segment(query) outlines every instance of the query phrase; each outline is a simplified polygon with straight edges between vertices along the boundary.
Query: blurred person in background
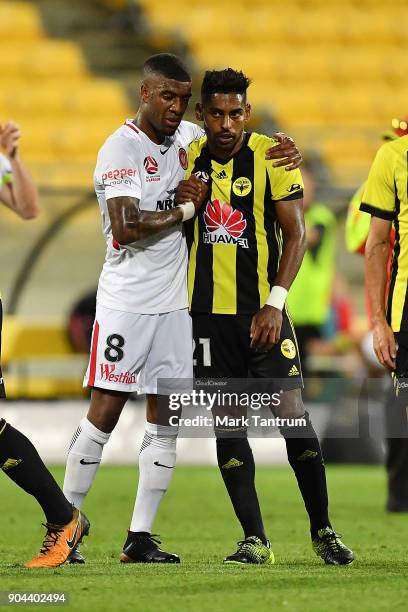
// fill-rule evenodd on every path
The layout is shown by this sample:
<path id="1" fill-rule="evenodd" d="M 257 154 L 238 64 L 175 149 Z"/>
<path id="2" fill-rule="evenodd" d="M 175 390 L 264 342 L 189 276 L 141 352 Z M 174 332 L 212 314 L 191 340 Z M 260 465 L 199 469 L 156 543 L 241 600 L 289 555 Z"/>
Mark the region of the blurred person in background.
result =
<path id="1" fill-rule="evenodd" d="M 295 327 L 304 377 L 307 378 L 309 369 L 308 358 L 312 341 L 322 338 L 325 326 L 329 320 L 335 269 L 336 227 L 336 217 L 328 206 L 315 200 L 316 188 L 316 183 L 311 165 L 306 160 L 302 172 L 304 183 L 304 195 L 303 204 L 305 220 L 307 248 L 299 271 L 290 289 L 287 300 L 288 307 Z"/>
<path id="2" fill-rule="evenodd" d="M 39 554 L 25 565 L 29 568 L 40 567 L 56 567 L 65 562 L 74 547 L 89 530 L 89 521 L 68 502 L 55 480 L 44 464 L 30 440 L 0 417 L 0 469 L 21 488 L 37 500 L 44 512 L 46 519 L 46 534 Z M 37 189 L 19 155 L 20 130 L 14 122 L 8 122 L 0 126 L 0 148 L 5 153 L 0 153 L 0 202 L 25 219 L 35 218 L 40 212 Z M 0 399 L 4 400 L 6 396 L 4 382 L 0 365 Z M 0 298 L 0 353 L 1 349 L 2 307 Z"/>
<path id="3" fill-rule="evenodd" d="M 388 496 L 386 507 L 389 512 L 408 512 L 408 433 L 406 423 L 406 415 L 404 402 L 396 402 L 394 390 L 392 386 L 387 395 L 387 400 L 384 407 L 386 446 L 386 466 L 388 482 Z M 349 251 L 365 255 L 366 245 L 370 229 L 370 214 L 360 207 L 367 184 L 367 180 L 357 189 L 350 202 L 346 222 L 346 246 Z M 366 276 L 366 283 L 365 290 L 366 296 L 367 314 L 370 330 L 362 342 L 362 351 L 368 366 L 373 375 L 377 376 L 380 365 L 373 352 L 373 329 L 374 325 L 372 305 L 368 292 L 368 276 Z M 386 143 L 408 135 L 408 116 L 401 119 L 394 118 L 391 123 L 392 128 L 382 133 L 382 138 Z M 399 226 L 398 219 L 396 224 L 390 227 L 388 246 L 387 271 L 387 277 L 385 283 L 385 295 L 388 295 L 390 283 L 392 276 L 392 255 L 396 238 L 396 230 Z M 394 266 L 398 265 L 397 259 Z"/>

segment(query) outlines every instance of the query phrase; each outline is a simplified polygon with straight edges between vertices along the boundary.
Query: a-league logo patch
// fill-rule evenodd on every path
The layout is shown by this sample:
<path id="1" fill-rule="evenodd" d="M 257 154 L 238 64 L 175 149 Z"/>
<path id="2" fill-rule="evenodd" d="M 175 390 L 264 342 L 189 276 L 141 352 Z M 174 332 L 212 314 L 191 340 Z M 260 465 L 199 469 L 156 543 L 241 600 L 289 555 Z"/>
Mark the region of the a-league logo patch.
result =
<path id="1" fill-rule="evenodd" d="M 150 175 L 156 174 L 158 170 L 158 164 L 156 160 L 151 156 L 147 156 L 144 160 L 144 167 L 147 173 Z"/>
<path id="2" fill-rule="evenodd" d="M 283 356 L 289 359 L 294 359 L 296 356 L 296 348 L 294 342 L 290 339 L 284 339 L 281 344 L 281 351 L 283 355 Z"/>

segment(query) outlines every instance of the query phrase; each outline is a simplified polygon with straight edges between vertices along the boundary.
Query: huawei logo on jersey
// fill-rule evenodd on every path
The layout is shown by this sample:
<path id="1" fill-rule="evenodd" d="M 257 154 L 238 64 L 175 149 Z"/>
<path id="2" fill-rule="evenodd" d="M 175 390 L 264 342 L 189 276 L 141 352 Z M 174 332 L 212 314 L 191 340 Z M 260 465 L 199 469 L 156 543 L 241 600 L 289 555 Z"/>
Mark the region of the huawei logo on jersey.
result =
<path id="1" fill-rule="evenodd" d="M 203 239 L 204 243 L 219 244 L 219 243 L 228 244 L 237 244 L 244 248 L 248 248 L 248 240 L 242 237 L 247 225 L 243 215 L 240 211 L 235 209 L 229 203 L 222 203 L 218 200 L 212 200 L 207 205 L 204 214 L 204 221 L 206 225 L 207 232 L 203 234 Z"/>
<path id="2" fill-rule="evenodd" d="M 149 175 L 153 175 L 157 173 L 158 169 L 158 164 L 155 159 L 151 156 L 147 156 L 144 160 L 144 167 L 146 171 Z"/>

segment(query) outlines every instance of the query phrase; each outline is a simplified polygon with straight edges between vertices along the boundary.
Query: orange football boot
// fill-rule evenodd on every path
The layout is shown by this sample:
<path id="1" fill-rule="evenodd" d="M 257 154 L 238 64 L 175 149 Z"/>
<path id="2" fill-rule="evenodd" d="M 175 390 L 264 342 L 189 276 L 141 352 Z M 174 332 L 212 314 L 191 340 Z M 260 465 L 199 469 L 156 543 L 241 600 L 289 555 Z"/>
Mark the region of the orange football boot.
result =
<path id="1" fill-rule="evenodd" d="M 76 545 L 81 542 L 83 536 L 88 535 L 90 526 L 89 519 L 79 510 L 73 507 L 73 518 L 68 524 L 64 526 L 47 523 L 43 524 L 47 530 L 42 547 L 38 555 L 33 559 L 24 565 L 28 568 L 53 568 L 61 565 L 66 562 L 69 556 Z"/>

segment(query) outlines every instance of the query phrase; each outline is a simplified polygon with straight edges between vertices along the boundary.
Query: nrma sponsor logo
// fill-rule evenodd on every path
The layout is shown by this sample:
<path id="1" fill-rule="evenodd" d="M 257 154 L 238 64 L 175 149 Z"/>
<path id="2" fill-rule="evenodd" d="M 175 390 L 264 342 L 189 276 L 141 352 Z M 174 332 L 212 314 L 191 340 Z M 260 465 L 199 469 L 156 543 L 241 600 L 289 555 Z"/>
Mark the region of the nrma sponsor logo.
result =
<path id="1" fill-rule="evenodd" d="M 247 223 L 240 211 L 235 209 L 229 203 L 222 203 L 218 200 L 214 200 L 207 204 L 204 214 L 204 221 L 206 225 L 207 232 L 203 232 L 203 242 L 209 244 L 237 244 L 244 248 L 248 248 L 248 240 L 242 237 L 247 225 Z"/>

